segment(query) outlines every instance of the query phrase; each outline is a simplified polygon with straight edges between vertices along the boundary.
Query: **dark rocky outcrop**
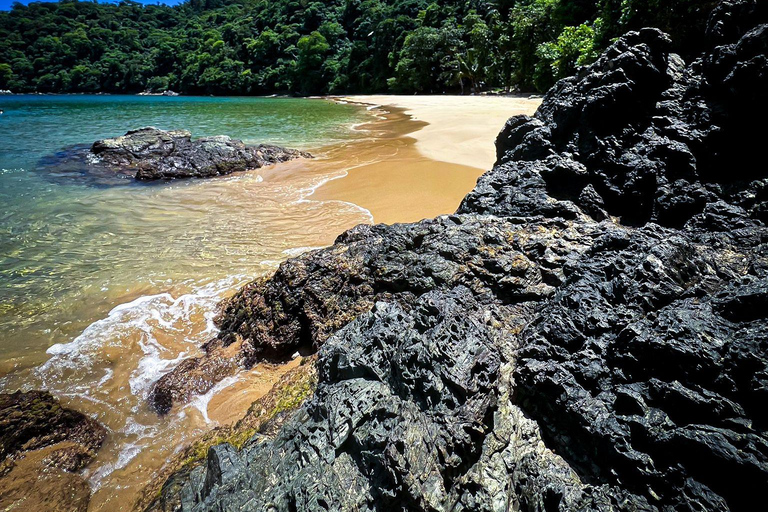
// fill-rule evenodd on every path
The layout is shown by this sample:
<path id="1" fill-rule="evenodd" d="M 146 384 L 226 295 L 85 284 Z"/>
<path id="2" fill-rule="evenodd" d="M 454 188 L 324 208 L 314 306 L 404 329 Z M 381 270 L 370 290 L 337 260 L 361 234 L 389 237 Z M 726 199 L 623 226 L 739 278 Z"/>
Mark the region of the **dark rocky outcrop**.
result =
<path id="1" fill-rule="evenodd" d="M 454 215 L 407 225 L 357 227 L 339 237 L 334 246 L 285 262 L 273 277 L 249 284 L 223 305 L 219 336 L 206 345 L 211 353 L 237 346 L 233 364 L 246 367 L 261 359 L 281 360 L 296 351 L 317 352 L 318 384 L 314 397 L 288 419 L 274 436 L 255 435 L 239 449 L 227 444 L 211 447 L 204 463 L 190 472 L 153 506 L 173 503 L 176 510 L 308 510 L 743 511 L 758 508 L 768 487 L 768 267 L 768 168 L 760 163 L 765 130 L 752 121 L 768 114 L 768 13 L 761 1 L 723 1 L 713 14 L 700 57 L 688 64 L 669 52 L 669 38 L 653 28 L 625 35 L 592 66 L 554 86 L 534 117 L 512 117 L 498 138 L 498 164 L 482 177 Z"/>
<path id="2" fill-rule="evenodd" d="M 90 486 L 77 472 L 91 461 L 106 438 L 106 428 L 79 412 L 63 407 L 50 393 L 39 391 L 0 394 L 0 507 L 4 510 L 86 511 L 90 496 Z"/>
<path id="3" fill-rule="evenodd" d="M 41 448 L 63 441 L 69 441 L 83 446 L 87 452 L 95 453 L 101 445 L 106 435 L 106 430 L 99 423 L 76 411 L 62 407 L 50 393 L 42 391 L 30 391 L 7 394 L 0 394 L 0 460 L 16 456 L 24 452 Z"/>
<path id="4" fill-rule="evenodd" d="M 189 131 L 164 131 L 151 127 L 127 132 L 124 136 L 96 141 L 90 149 L 99 164 L 111 167 L 136 169 L 136 179 L 144 180 L 211 177 L 249 169 L 253 169 L 301 157 L 310 158 L 309 154 L 295 150 L 291 150 L 269 145 L 247 146 L 241 141 L 225 136 L 205 137 L 193 140 Z"/>
<path id="5" fill-rule="evenodd" d="M 528 223 L 521 219 L 446 216 L 416 224 L 359 226 L 342 235 L 334 247 L 305 254 L 282 264 L 276 274 L 267 280 L 252 283 L 224 302 L 218 321 L 222 333 L 204 346 L 206 353 L 203 357 L 188 360 L 159 380 L 150 393 L 150 404 L 160 413 L 170 410 L 174 398 L 185 398 L 213 387 L 218 373 L 234 371 L 236 367 L 249 367 L 258 360 L 286 361 L 296 352 L 314 352 L 332 335 L 354 318 L 369 311 L 377 301 L 409 302 L 418 296 L 433 290 L 448 290 L 459 285 L 467 286 L 482 303 L 542 300 L 552 294 L 563 279 L 562 268 L 566 261 L 588 247 L 604 228 L 596 224 L 575 224 L 559 219 L 540 219 L 540 223 Z M 547 260 L 543 266 L 535 262 L 542 256 Z"/>
<path id="6" fill-rule="evenodd" d="M 77 146 L 45 158 L 41 162 L 41 167 L 56 176 L 86 175 L 109 184 L 109 178 L 117 176 L 132 177 L 143 181 L 213 177 L 262 167 L 299 158 L 312 158 L 309 153 L 272 145 L 248 146 L 239 140 L 224 136 L 203 137 L 193 140 L 187 130 L 164 131 L 151 126 L 131 131 L 120 137 L 96 141 L 91 147 Z"/>

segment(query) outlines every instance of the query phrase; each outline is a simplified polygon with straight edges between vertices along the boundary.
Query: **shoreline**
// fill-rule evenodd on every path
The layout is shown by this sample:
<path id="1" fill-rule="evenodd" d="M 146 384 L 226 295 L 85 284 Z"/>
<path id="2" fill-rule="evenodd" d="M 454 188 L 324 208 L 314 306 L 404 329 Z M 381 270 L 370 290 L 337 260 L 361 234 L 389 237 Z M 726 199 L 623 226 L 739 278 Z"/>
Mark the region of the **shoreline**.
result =
<path id="1" fill-rule="evenodd" d="M 416 147 L 426 157 L 438 161 L 474 167 L 485 171 L 490 169 L 496 161 L 494 141 L 508 119 L 516 114 L 532 115 L 541 103 L 541 97 L 528 95 L 485 96 L 435 95 L 354 95 L 337 97 L 333 100 L 375 108 L 399 108 L 414 121 L 425 122 L 425 126 L 411 135 L 416 141 Z"/>
<path id="2" fill-rule="evenodd" d="M 398 106 L 383 106 L 370 110 L 371 119 L 351 127 L 361 135 L 350 141 L 323 146 L 317 160 L 293 161 L 245 173 L 158 189 L 151 200 L 183 207 L 185 212 L 206 212 L 215 205 L 229 211 L 239 210 L 239 206 L 264 197 L 262 190 L 280 190 L 300 198 L 270 207 L 280 219 L 307 232 L 301 247 L 331 246 L 334 238 L 357 223 L 408 222 L 453 212 L 485 169 L 437 160 L 422 154 L 418 145 L 429 122 Z M 193 341 L 209 335 L 192 327 L 204 327 L 205 310 L 177 313 L 177 302 L 197 297 L 197 289 L 183 282 L 158 288 L 143 286 L 124 291 L 107 315 L 89 324 L 78 337 L 89 342 L 82 352 L 96 357 L 88 366 L 93 374 L 104 372 L 105 385 L 100 394 L 79 395 L 76 383 L 67 381 L 66 388 L 54 390 L 65 405 L 100 419 L 113 433 L 84 474 L 95 488 L 89 510 L 121 509 L 141 491 L 141 483 L 153 477 L 161 460 L 199 438 L 212 424 L 227 425 L 238 419 L 256 397 L 263 396 L 290 366 L 261 367 L 255 372 L 241 372 L 225 386 L 175 411 L 171 424 L 160 421 L 137 404 L 135 410 L 119 410 L 111 405 L 112 394 L 123 401 L 137 395 L 120 383 L 134 382 L 136 365 L 170 364 L 174 357 L 197 354 Z M 147 308 L 161 308 L 163 321 L 173 324 L 174 329 L 153 325 L 149 334 L 168 351 L 159 361 L 154 354 L 139 351 L 144 330 L 131 327 L 105 345 L 101 337 L 119 325 L 142 325 Z M 10 381 L 20 382 L 36 368 L 49 367 L 52 380 L 70 376 L 67 353 L 58 358 L 48 357 L 40 364 L 16 371 Z M 173 446 L 147 448 L 145 432 L 160 432 Z M 300 207 L 310 212 L 303 217 L 295 215 L 299 203 L 317 203 Z M 282 251 L 280 260 L 296 255 L 296 247 Z M 330 219 L 322 214 L 329 206 L 338 211 Z M 259 265 L 272 268 L 277 261 L 264 259 Z M 315 224 L 295 223 L 316 218 L 324 220 Z M 111 189 L 105 194 L 118 197 L 120 190 Z M 461 101 L 462 97 L 449 97 L 448 101 Z M 176 327 L 186 334 L 177 338 Z M 490 127 L 494 138 L 499 127 Z M 81 386 L 91 381 L 84 375 Z M 228 266 L 227 274 L 234 275 L 233 268 Z M 236 240 L 229 235 L 227 245 Z M 462 128 L 457 122 L 453 130 Z M 113 487 L 120 480 L 120 488 Z"/>
<path id="3" fill-rule="evenodd" d="M 338 175 L 321 183 L 305 200 L 323 202 L 331 201 L 352 204 L 369 213 L 371 224 L 382 223 L 390 224 L 415 221 L 454 211 L 463 197 L 471 190 L 482 170 L 458 164 L 437 161 L 423 155 L 417 148 L 415 134 L 428 125 L 424 122 L 415 120 L 402 109 L 394 107 L 379 107 L 370 110 L 375 119 L 354 129 L 368 132 L 363 140 L 332 150 L 326 165 L 339 170 Z"/>
<path id="4" fill-rule="evenodd" d="M 401 106 L 364 104 L 371 112 L 373 120 L 354 126 L 354 130 L 367 131 L 366 136 L 353 142 L 319 148 L 317 161 L 284 163 L 261 172 L 268 181 L 274 174 L 295 173 L 306 173 L 311 176 L 327 175 L 329 169 L 336 169 L 339 175 L 323 181 L 300 201 L 340 201 L 370 212 L 370 222 L 398 223 L 409 222 L 453 212 L 465 195 L 471 191 L 478 177 L 486 171 L 481 168 L 437 160 L 423 154 L 419 148 L 419 142 L 425 140 L 422 133 L 429 125 L 427 121 L 414 118 L 416 114 L 423 116 L 423 112 L 416 109 L 408 111 Z M 176 464 L 220 428 L 233 428 L 237 418 L 231 417 L 206 433 L 191 436 L 174 451 L 182 456 L 152 472 L 146 487 L 138 493 L 140 502 L 157 491 L 156 487 Z M 231 390 L 223 390 L 213 395 L 212 400 L 227 403 Z M 239 381 L 254 381 L 247 370 L 236 375 Z M 289 370 L 296 362 L 292 361 L 275 368 L 280 373 Z M 461 136 L 461 122 L 451 125 L 452 135 Z M 281 382 L 271 387 L 271 393 L 281 393 Z M 488 139 L 493 141 L 498 131 L 496 126 L 489 122 L 494 135 Z"/>
<path id="5" fill-rule="evenodd" d="M 360 146 L 363 152 L 375 156 L 362 163 L 345 166 L 345 174 L 321 184 L 307 199 L 323 201 L 342 201 L 354 204 L 371 213 L 374 223 L 412 222 L 454 212 L 466 194 L 473 189 L 478 178 L 492 166 L 496 159 L 494 140 L 508 118 L 520 114 L 532 115 L 540 103 L 539 98 L 468 96 L 353 96 L 349 97 L 331 97 L 326 100 L 366 107 L 377 118 L 359 128 L 371 131 L 371 138 Z"/>

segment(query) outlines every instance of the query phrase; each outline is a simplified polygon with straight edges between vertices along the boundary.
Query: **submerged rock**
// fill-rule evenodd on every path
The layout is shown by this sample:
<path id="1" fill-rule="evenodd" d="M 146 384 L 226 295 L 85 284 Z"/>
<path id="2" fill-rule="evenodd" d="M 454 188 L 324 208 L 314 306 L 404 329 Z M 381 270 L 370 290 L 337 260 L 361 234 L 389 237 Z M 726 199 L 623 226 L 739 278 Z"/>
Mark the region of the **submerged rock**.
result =
<path id="1" fill-rule="evenodd" d="M 249 284 L 223 304 L 219 335 L 205 346 L 212 355 L 235 346 L 230 363 L 247 368 L 260 359 L 282 360 L 297 350 L 317 353 L 319 378 L 315 394 L 270 437 L 256 435 L 241 447 L 224 444 L 211 448 L 204 463 L 182 477 L 153 506 L 173 510 L 317 510 L 752 511 L 768 488 L 768 278 L 768 168 L 761 164 L 763 131 L 749 120 L 768 115 L 768 10 L 757 0 L 723 1 L 714 12 L 700 58 L 689 64 L 669 52 L 668 36 L 652 28 L 627 34 L 575 77 L 559 82 L 547 95 L 535 117 L 512 117 L 497 140 L 498 163 L 466 198 L 455 215 L 405 225 L 360 226 L 338 237 L 335 245 L 285 262 L 273 277 Z M 183 368 L 173 375 L 177 385 L 185 380 Z M 209 359 L 205 355 L 190 365 L 202 368 Z"/>
<path id="2" fill-rule="evenodd" d="M 152 127 L 147 127 L 127 132 L 124 136 L 96 141 L 91 147 L 76 146 L 47 157 L 41 160 L 41 167 L 53 175 L 63 177 L 83 175 L 97 179 L 98 183 L 108 183 L 116 177 L 133 177 L 142 181 L 213 177 L 262 167 L 299 158 L 312 158 L 309 153 L 272 145 L 248 146 L 239 140 L 224 136 L 204 137 L 192 140 L 189 130 L 165 131 Z"/>
<path id="3" fill-rule="evenodd" d="M 90 497 L 90 486 L 77 472 L 91 461 L 106 438 L 106 429 L 97 422 L 76 411 L 62 407 L 50 393 L 39 391 L 30 391 L 24 393 L 0 394 L 0 509 L 5 510 L 18 510 L 86 511 Z"/>

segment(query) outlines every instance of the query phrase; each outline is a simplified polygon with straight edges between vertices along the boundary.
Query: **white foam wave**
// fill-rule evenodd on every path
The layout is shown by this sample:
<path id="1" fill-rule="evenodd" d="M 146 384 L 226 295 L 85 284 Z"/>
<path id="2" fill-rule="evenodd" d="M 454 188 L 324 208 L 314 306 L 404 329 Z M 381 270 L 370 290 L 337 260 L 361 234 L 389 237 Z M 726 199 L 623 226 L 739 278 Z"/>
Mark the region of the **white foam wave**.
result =
<path id="1" fill-rule="evenodd" d="M 80 335 L 70 342 L 51 346 L 46 352 L 52 357 L 35 371 L 49 389 L 56 389 L 58 384 L 66 384 L 66 391 L 71 392 L 75 390 L 87 395 L 91 394 L 114 377 L 110 369 L 96 382 L 95 376 L 78 378 L 79 384 L 67 379 L 66 383 L 60 382 L 67 371 L 76 370 L 80 375 L 98 361 L 104 362 L 105 354 L 111 346 L 122 346 L 126 339 L 135 339 L 142 356 L 131 370 L 129 384 L 132 394 L 143 398 L 152 383 L 172 368 L 188 355 L 188 351 L 169 350 L 158 339 L 157 334 L 178 335 L 181 326 L 191 325 L 193 315 L 202 313 L 205 323 L 200 332 L 196 332 L 190 341 L 190 350 L 195 350 L 200 341 L 215 335 L 216 329 L 213 321 L 216 305 L 224 293 L 246 279 L 242 276 L 235 276 L 203 285 L 177 297 L 168 292 L 138 297 L 132 301 L 114 307 L 106 317 L 89 325 Z"/>
<path id="2" fill-rule="evenodd" d="M 282 262 L 282 260 L 263 260 L 259 262 L 261 266 L 266 267 L 272 269 L 277 269 Z"/>
<path id="3" fill-rule="evenodd" d="M 369 210 L 359 205 L 350 202 L 339 200 L 314 200 L 310 198 L 318 188 L 332 181 L 346 177 L 350 170 L 366 164 L 361 164 L 358 166 L 353 166 L 343 170 L 339 174 L 324 177 L 309 186 L 298 191 L 300 196 L 294 203 L 296 204 L 307 203 L 334 204 L 341 205 L 355 212 L 360 213 L 366 220 L 362 223 L 373 223 L 373 215 Z"/>
<path id="4" fill-rule="evenodd" d="M 134 371 L 129 381 L 129 385 L 132 393 L 136 396 L 144 397 L 154 382 L 167 373 L 188 356 L 186 352 L 180 353 L 177 358 L 169 359 L 162 357 L 163 348 L 154 343 L 141 343 L 144 355 L 139 362 L 137 369 Z"/>
<path id="5" fill-rule="evenodd" d="M 193 407 L 199 411 L 203 417 L 206 423 L 212 423 L 208 415 L 208 405 L 213 397 L 225 389 L 235 384 L 239 379 L 240 375 L 234 375 L 225 378 L 219 382 L 211 389 L 206 393 L 202 395 L 198 395 L 191 400 L 188 406 Z"/>
<path id="6" fill-rule="evenodd" d="M 302 247 L 287 249 L 281 252 L 290 258 L 293 258 L 305 253 L 308 252 L 324 248 L 326 246 L 305 246 L 307 247 Z"/>
<path id="7" fill-rule="evenodd" d="M 125 467 L 138 455 L 146 448 L 146 443 L 141 442 L 143 440 L 156 437 L 158 432 L 157 427 L 142 424 L 137 422 L 132 418 L 128 418 L 124 427 L 118 433 L 126 439 L 131 439 L 131 441 L 124 441 L 115 461 L 100 465 L 89 478 L 91 485 L 96 489 L 100 488 L 104 479 L 112 473 Z"/>
<path id="8" fill-rule="evenodd" d="M 168 293 L 157 294 L 159 295 L 142 296 L 128 303 L 118 305 L 111 310 L 106 318 L 97 321 L 88 326 L 83 333 L 68 343 L 56 344 L 48 348 L 46 352 L 53 356 L 64 356 L 76 354 L 83 354 L 95 345 L 100 345 L 104 340 L 104 335 L 108 333 L 112 334 L 116 330 L 123 330 L 129 325 L 143 330 L 145 327 L 144 323 L 147 318 L 147 310 L 151 316 L 151 309 L 145 307 L 154 302 L 172 301 L 173 297 Z M 43 365 L 43 369 L 53 364 L 53 358 Z"/>

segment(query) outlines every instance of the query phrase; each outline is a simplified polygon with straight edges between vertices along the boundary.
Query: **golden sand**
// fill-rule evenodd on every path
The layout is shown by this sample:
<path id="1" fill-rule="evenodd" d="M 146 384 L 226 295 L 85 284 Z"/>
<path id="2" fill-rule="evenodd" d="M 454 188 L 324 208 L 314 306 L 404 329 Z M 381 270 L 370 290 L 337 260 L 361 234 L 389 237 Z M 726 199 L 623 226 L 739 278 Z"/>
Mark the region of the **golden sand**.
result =
<path id="1" fill-rule="evenodd" d="M 485 170 L 490 169 L 496 160 L 494 141 L 507 119 L 515 115 L 532 115 L 541 103 L 541 98 L 532 96 L 475 96 L 421 95 L 400 96 L 388 95 L 373 95 L 371 96 L 354 96 L 347 98 L 350 102 L 397 107 L 404 110 L 413 120 L 426 122 L 427 126 L 412 135 L 416 140 L 416 146 L 420 153 L 432 160 L 459 164 Z"/>
<path id="2" fill-rule="evenodd" d="M 318 200 L 338 200 L 350 202 L 369 210 L 377 223 L 411 222 L 455 211 L 463 198 L 474 186 L 478 177 L 492 166 L 496 159 L 494 141 L 508 117 L 520 114 L 532 115 L 540 103 L 539 99 L 522 97 L 446 96 L 355 96 L 341 100 L 374 106 L 378 104 L 383 120 L 364 128 L 383 131 L 361 150 L 368 154 L 365 163 L 348 168 L 346 177 L 334 180 L 320 187 L 311 198 Z"/>

